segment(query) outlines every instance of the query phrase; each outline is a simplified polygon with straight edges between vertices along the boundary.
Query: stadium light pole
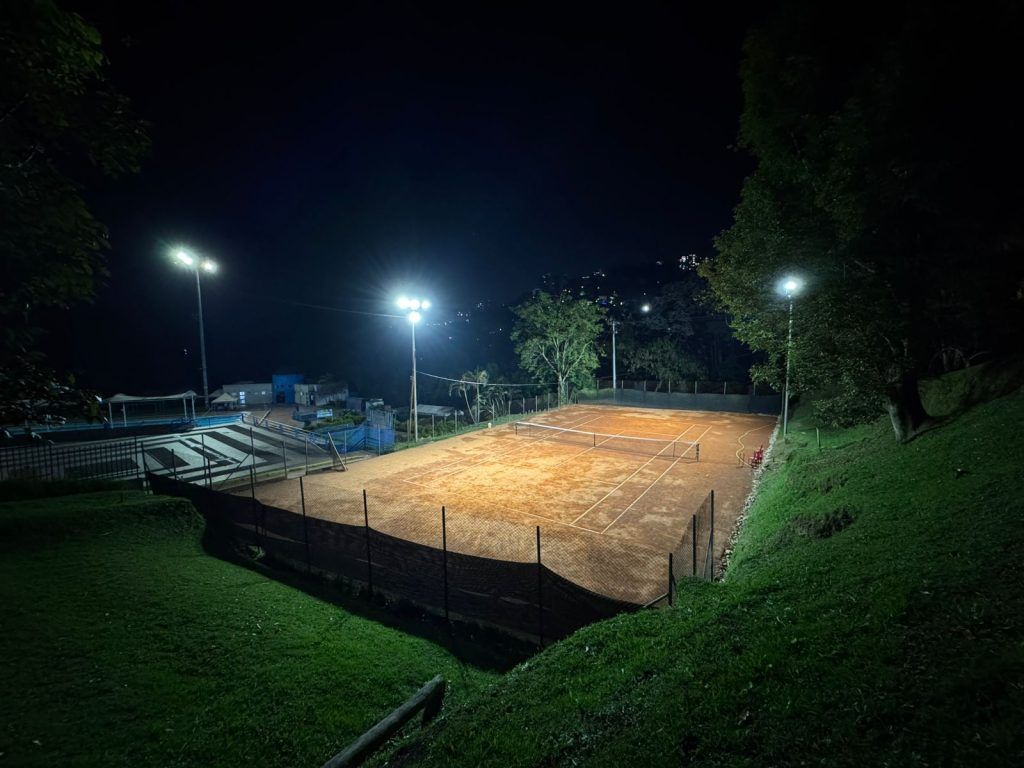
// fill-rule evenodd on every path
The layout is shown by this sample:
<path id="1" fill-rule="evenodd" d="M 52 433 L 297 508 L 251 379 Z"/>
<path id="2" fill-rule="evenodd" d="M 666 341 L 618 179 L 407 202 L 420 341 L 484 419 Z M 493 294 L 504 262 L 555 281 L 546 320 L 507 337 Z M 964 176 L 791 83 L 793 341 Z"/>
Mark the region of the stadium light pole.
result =
<path id="1" fill-rule="evenodd" d="M 403 296 L 396 301 L 398 307 L 404 310 L 408 310 L 407 319 L 411 327 L 412 355 L 411 398 L 412 404 L 410 416 L 414 424 L 414 441 L 418 442 L 418 402 L 416 380 L 416 348 L 415 329 L 416 325 L 422 318 L 420 311 L 429 309 L 430 301 L 423 299 L 408 298 Z"/>
<path id="2" fill-rule="evenodd" d="M 617 326 L 622 322 L 611 318 L 610 322 L 612 331 L 612 376 L 613 402 L 617 397 L 617 363 L 616 346 Z M 650 310 L 650 304 L 644 303 L 641 307 L 641 312 L 647 314 Z M 599 383 L 598 385 L 598 395 L 599 393 Z"/>
<path id="3" fill-rule="evenodd" d="M 784 393 L 783 426 L 783 437 L 785 440 L 788 430 L 788 419 L 789 389 L 791 362 L 791 355 L 793 324 L 794 296 L 798 293 L 803 284 L 797 279 L 789 276 L 780 285 L 779 289 L 786 297 L 789 302 L 788 333 L 786 359 L 786 369 Z"/>
<path id="4" fill-rule="evenodd" d="M 194 272 L 196 281 L 198 312 L 198 319 L 200 336 L 201 360 L 204 402 L 207 412 L 210 406 L 205 343 L 205 338 L 200 277 L 200 271 L 212 274 L 217 271 L 217 264 L 209 259 L 199 259 L 184 249 L 179 248 L 174 251 L 174 258 L 181 264 L 189 268 Z"/>

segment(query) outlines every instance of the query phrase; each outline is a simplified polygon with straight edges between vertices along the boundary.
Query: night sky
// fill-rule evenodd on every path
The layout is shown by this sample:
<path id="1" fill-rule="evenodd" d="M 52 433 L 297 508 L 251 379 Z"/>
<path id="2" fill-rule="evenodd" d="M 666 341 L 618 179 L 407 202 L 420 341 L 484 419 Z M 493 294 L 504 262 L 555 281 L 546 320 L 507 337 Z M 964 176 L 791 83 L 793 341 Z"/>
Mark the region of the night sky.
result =
<path id="1" fill-rule="evenodd" d="M 314 14 L 301 4 L 278 4 L 265 16 L 251 3 L 68 3 L 101 30 L 111 62 L 111 79 L 152 125 L 153 148 L 141 174 L 88 192 L 95 211 L 111 230 L 110 276 L 92 305 L 63 314 L 48 343 L 55 360 L 104 394 L 169 392 L 200 385 L 194 280 L 166 258 L 169 246 L 182 243 L 220 262 L 220 273 L 203 283 L 211 389 L 231 380 L 268 380 L 271 372 L 335 373 L 364 394 L 397 397 L 407 383 L 408 329 L 404 321 L 355 312 L 390 313 L 399 291 L 419 292 L 435 301 L 430 320 L 441 321 L 482 301 L 501 306 L 539 285 L 543 272 L 581 274 L 626 262 L 648 262 L 711 250 L 711 238 L 728 225 L 750 160 L 733 149 L 741 104 L 738 70 L 743 33 L 765 13 L 736 4 L 715 12 L 677 3 L 634 6 L 628 15 L 581 4 L 574 10 L 522 5 L 458 11 L 385 3 L 331 4 Z M 476 343 L 472 324 L 454 336 L 444 324 L 420 328 L 420 365 L 427 371 L 451 374 L 470 366 L 509 358 L 511 344 L 492 352 Z"/>

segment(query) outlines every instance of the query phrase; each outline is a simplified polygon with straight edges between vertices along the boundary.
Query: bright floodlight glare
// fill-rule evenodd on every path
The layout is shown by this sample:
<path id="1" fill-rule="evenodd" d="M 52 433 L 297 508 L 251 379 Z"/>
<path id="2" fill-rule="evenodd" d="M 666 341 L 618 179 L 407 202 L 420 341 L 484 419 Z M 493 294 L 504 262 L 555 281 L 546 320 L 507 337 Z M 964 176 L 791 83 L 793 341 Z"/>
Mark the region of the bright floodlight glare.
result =
<path id="1" fill-rule="evenodd" d="M 797 292 L 798 292 L 802 285 L 801 281 L 792 277 L 784 279 L 780 285 L 780 291 L 788 296 L 791 296 Z"/>
<path id="2" fill-rule="evenodd" d="M 421 302 L 417 299 L 409 299 L 409 308 L 413 310 L 419 310 L 421 307 Z"/>
<path id="3" fill-rule="evenodd" d="M 217 272 L 217 267 L 216 263 L 208 259 L 203 261 L 201 265 L 203 270 L 211 274 Z"/>
<path id="4" fill-rule="evenodd" d="M 408 309 L 410 306 L 410 301 L 406 296 L 402 296 L 397 299 L 397 306 L 402 309 Z"/>
<path id="5" fill-rule="evenodd" d="M 649 304 L 646 303 L 641 306 L 641 311 L 645 313 L 649 312 L 651 308 Z"/>
<path id="6" fill-rule="evenodd" d="M 182 263 L 188 266 L 192 266 L 194 264 L 194 260 L 192 256 L 188 254 L 185 250 L 181 249 L 177 249 L 173 255 Z"/>
<path id="7" fill-rule="evenodd" d="M 421 317 L 420 313 L 416 311 L 409 312 L 408 318 L 409 322 L 414 325 L 420 321 Z"/>
<path id="8" fill-rule="evenodd" d="M 422 302 L 421 300 L 421 308 L 425 310 L 429 309 L 431 303 L 427 300 L 423 300 Z"/>

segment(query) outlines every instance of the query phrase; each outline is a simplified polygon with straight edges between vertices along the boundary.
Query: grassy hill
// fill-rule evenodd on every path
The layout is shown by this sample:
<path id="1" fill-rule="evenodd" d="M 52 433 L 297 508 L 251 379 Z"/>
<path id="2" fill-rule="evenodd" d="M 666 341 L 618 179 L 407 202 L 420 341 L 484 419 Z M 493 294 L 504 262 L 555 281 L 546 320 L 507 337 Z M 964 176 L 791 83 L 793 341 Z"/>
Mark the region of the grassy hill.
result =
<path id="1" fill-rule="evenodd" d="M 318 766 L 438 672 L 445 674 L 453 703 L 488 684 L 494 675 L 463 664 L 437 644 L 353 614 L 253 572 L 209 556 L 201 550 L 202 521 L 187 502 L 133 493 L 110 492 L 0 503 L 0 765 Z"/>
<path id="2" fill-rule="evenodd" d="M 823 433 L 819 452 L 812 425 L 797 417 L 788 443 L 775 453 L 722 584 L 683 584 L 677 608 L 621 617 L 587 628 L 516 668 L 478 696 L 452 707 L 422 736 L 412 736 L 377 762 L 433 766 L 644 765 L 754 766 L 773 765 L 1022 765 L 1024 761 L 1024 506 L 1021 496 L 1021 437 L 1024 432 L 1024 395 L 1020 391 L 964 411 L 957 406 L 981 400 L 977 370 L 934 388 L 947 422 L 907 446 L 896 445 L 887 422 Z"/>

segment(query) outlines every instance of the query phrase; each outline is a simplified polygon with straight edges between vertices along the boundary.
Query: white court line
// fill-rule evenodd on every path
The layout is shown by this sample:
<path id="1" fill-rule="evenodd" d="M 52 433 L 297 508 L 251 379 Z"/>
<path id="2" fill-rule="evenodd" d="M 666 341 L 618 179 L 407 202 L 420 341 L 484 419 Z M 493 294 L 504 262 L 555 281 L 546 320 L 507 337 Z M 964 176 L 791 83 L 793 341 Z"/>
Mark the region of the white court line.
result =
<path id="1" fill-rule="evenodd" d="M 642 492 L 638 495 L 636 499 L 608 524 L 601 532 L 603 535 L 611 527 L 642 498 L 675 466 L 681 461 L 683 457 L 679 457 L 656 479 Z M 712 427 L 708 426 L 695 442 L 699 442 L 700 438 Z"/>
<path id="2" fill-rule="evenodd" d="M 613 494 L 618 489 L 653 461 L 661 455 L 661 450 L 656 455 L 651 457 L 648 461 L 643 464 L 597 502 L 572 521 L 574 524 L 588 514 L 601 503 Z M 680 440 L 693 426 L 692 424 L 674 440 Z"/>
<path id="3" fill-rule="evenodd" d="M 439 479 L 450 476 L 487 463 L 499 458 L 525 449 L 538 442 L 542 442 L 546 438 L 542 438 L 537 440 L 533 440 L 523 445 L 516 445 L 506 451 L 493 453 L 485 458 L 469 465 L 460 466 L 449 472 L 445 472 L 434 479 Z M 415 478 L 431 474 L 438 470 L 432 470 L 412 476 Z M 466 458 L 453 463 L 437 469 L 442 469 L 467 460 L 473 457 L 466 457 Z M 601 417 L 599 416 L 591 419 L 572 426 L 580 426 Z"/>
<path id="4" fill-rule="evenodd" d="M 573 460 L 587 452 L 594 450 L 610 440 L 614 437 L 623 436 L 621 432 L 616 434 L 607 436 L 606 439 L 597 444 L 571 456 L 551 466 L 552 469 Z M 614 484 L 614 482 L 609 483 L 605 481 L 608 484 Z"/>
<path id="5" fill-rule="evenodd" d="M 412 478 L 421 477 L 473 459 L 473 456 L 468 456 L 454 461 L 412 476 Z M 492 456 L 502 456 L 515 451 L 519 450 L 525 446 L 515 444 L 509 450 L 500 452 L 493 453 Z M 589 419 L 570 426 L 579 426 L 593 420 Z"/>
<path id="6" fill-rule="evenodd" d="M 500 504 L 491 504 L 492 509 L 499 509 L 508 513 L 523 515 L 535 518 L 559 525 L 599 535 L 603 532 L 572 523 L 568 523 L 534 513 L 529 512 Z M 443 493 L 438 488 L 407 480 L 402 480 L 405 482 L 427 490 L 435 494 Z M 467 494 L 463 494 L 456 493 L 452 495 L 457 499 Z M 473 515 L 478 519 L 486 520 L 488 518 L 477 515 Z"/>

